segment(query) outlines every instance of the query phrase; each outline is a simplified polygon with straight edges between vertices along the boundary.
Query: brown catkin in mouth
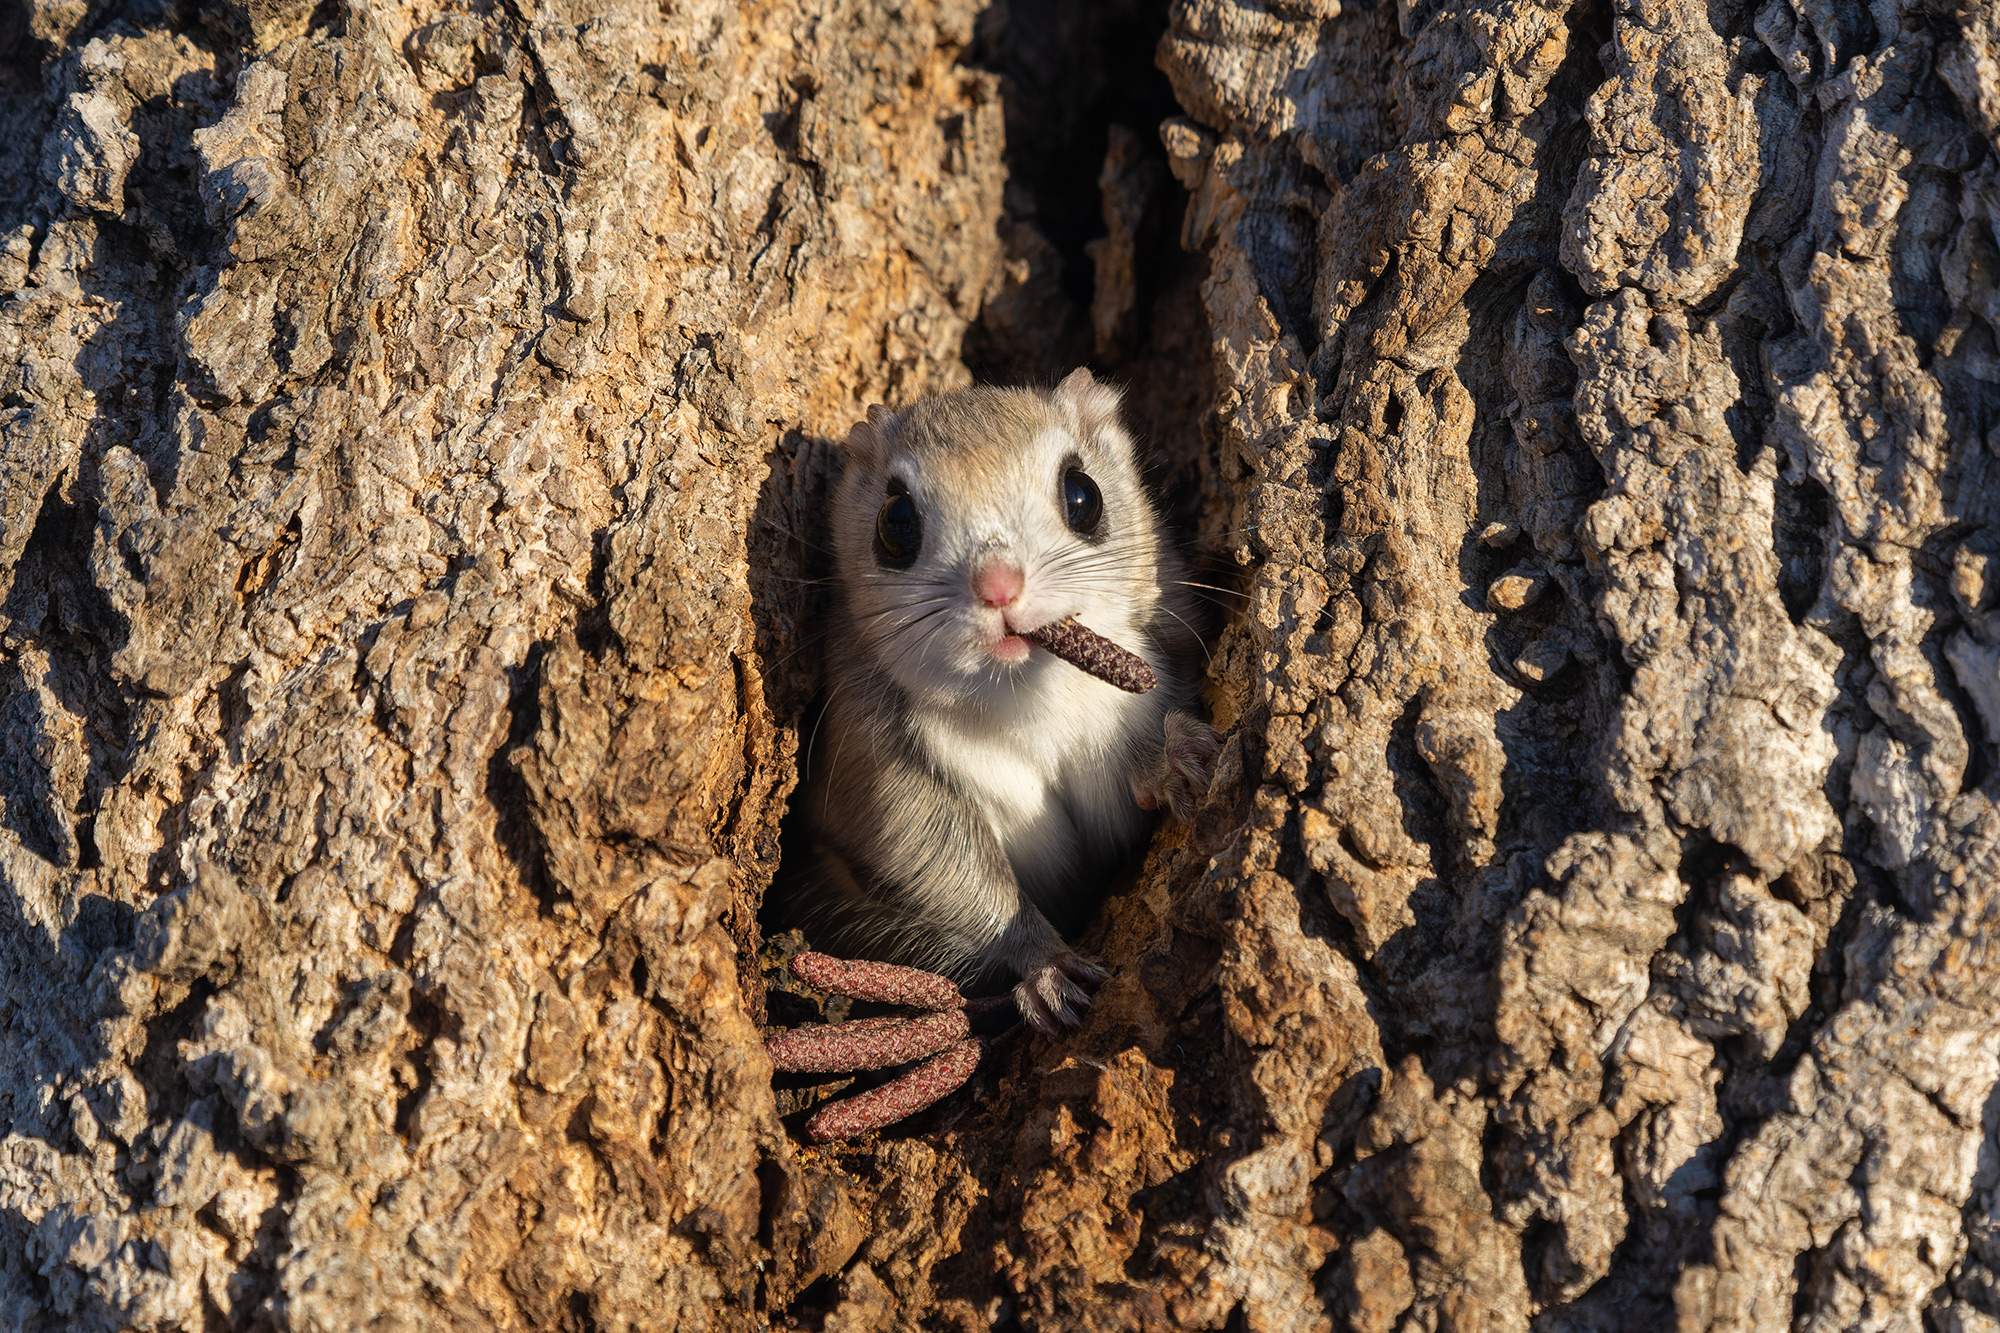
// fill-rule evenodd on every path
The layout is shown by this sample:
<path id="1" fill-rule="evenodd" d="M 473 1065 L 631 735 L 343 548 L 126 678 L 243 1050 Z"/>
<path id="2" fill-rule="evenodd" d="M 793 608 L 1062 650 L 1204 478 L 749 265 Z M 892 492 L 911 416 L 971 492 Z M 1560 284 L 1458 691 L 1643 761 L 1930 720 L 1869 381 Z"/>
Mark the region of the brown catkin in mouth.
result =
<path id="1" fill-rule="evenodd" d="M 1065 619 L 1020 636 L 1081 670 L 1122 690 L 1137 694 L 1148 692 L 1156 686 L 1157 678 L 1153 670 L 1141 657 L 1071 619 Z"/>
<path id="2" fill-rule="evenodd" d="M 934 1010 L 958 1009 L 965 1002 L 956 985 L 946 977 L 919 969 L 877 962 L 843 960 L 815 952 L 802 952 L 791 959 L 789 966 L 794 976 L 814 988 L 863 1000 Z"/>
<path id="3" fill-rule="evenodd" d="M 805 1127 L 808 1138 L 815 1143 L 853 1137 L 893 1124 L 928 1107 L 964 1084 L 980 1061 L 983 1045 L 979 1038 L 970 1036 L 887 1084 L 863 1094 L 825 1106 L 808 1119 Z"/>
<path id="4" fill-rule="evenodd" d="M 804 1027 L 774 1036 L 766 1043 L 775 1071 L 805 1073 L 851 1072 L 891 1067 L 940 1052 L 968 1035 L 968 1019 L 963 1009 L 929 1013 L 908 1019 L 864 1020 L 840 1024 Z"/>

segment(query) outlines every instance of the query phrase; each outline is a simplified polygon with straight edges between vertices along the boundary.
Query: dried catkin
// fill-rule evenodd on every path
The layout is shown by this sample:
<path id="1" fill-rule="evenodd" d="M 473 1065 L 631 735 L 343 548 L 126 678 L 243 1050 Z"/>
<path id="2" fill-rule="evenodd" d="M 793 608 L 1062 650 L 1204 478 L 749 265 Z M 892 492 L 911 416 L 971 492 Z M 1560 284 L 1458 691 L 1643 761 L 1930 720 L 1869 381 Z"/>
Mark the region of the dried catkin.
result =
<path id="1" fill-rule="evenodd" d="M 936 1010 L 958 1009 L 965 1003 L 956 985 L 947 978 L 924 970 L 876 962 L 843 960 L 815 952 L 803 952 L 793 957 L 789 965 L 793 975 L 811 987 L 862 1000 Z"/>
<path id="2" fill-rule="evenodd" d="M 803 1027 L 771 1037 L 766 1046 L 777 1072 L 814 1073 L 847 1072 L 885 1068 L 934 1054 L 967 1036 L 968 1018 L 962 1009 L 930 1013 L 912 1018 L 871 1019 L 840 1024 Z"/>
<path id="3" fill-rule="evenodd" d="M 1021 636 L 1081 670 L 1122 690 L 1137 694 L 1148 692 L 1156 686 L 1157 678 L 1153 670 L 1142 658 L 1072 619 L 1065 619 Z"/>
<path id="4" fill-rule="evenodd" d="M 806 1133 L 813 1143 L 852 1137 L 893 1124 L 928 1107 L 964 1084 L 980 1061 L 983 1045 L 979 1038 L 971 1036 L 887 1084 L 847 1100 L 832 1103 L 816 1112 L 806 1123 Z"/>

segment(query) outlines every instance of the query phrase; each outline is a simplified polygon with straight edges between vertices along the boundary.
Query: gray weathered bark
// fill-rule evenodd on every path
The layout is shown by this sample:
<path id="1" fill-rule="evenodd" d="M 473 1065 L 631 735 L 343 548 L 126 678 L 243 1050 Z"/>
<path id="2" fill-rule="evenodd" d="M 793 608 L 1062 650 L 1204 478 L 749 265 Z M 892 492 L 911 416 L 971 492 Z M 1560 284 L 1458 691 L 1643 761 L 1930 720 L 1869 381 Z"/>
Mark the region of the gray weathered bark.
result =
<path id="1" fill-rule="evenodd" d="M 1991 4 L 1877 0 L 1404 3 L 883 0 L 475 5 L 451 12 L 286 0 L 129 8 L 36 0 L 0 25 L 0 846 L 0 1326 L 11 1328 L 569 1328 L 2000 1329 L 2000 20 Z M 881 1138 L 827 1154 L 796 1145 L 770 1088 L 758 914 L 817 684 L 818 519 L 835 437 L 864 408 L 988 375 L 1045 377 L 1087 356 L 1120 379 L 1221 606 L 1208 688 L 1224 769 L 1192 827 L 1169 826 L 1083 942 L 1114 970 L 1084 1030 L 1007 1040 L 967 1092 Z"/>

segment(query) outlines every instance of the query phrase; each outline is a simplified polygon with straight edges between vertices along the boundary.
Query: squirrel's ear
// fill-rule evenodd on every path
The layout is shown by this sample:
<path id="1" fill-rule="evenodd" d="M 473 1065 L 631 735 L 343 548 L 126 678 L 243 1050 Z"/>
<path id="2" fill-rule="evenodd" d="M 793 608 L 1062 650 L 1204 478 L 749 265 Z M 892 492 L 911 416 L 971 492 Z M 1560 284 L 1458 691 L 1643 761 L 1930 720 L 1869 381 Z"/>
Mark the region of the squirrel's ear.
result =
<path id="1" fill-rule="evenodd" d="M 887 441 L 893 436 L 896 426 L 895 412 L 883 405 L 874 403 L 867 410 L 867 417 L 865 421 L 855 423 L 842 447 L 847 460 L 870 467 L 879 461 Z"/>
<path id="2" fill-rule="evenodd" d="M 1117 388 L 1097 381 L 1087 367 L 1080 367 L 1067 376 L 1054 391 L 1052 400 L 1079 433 L 1091 434 L 1116 423 L 1121 393 Z"/>

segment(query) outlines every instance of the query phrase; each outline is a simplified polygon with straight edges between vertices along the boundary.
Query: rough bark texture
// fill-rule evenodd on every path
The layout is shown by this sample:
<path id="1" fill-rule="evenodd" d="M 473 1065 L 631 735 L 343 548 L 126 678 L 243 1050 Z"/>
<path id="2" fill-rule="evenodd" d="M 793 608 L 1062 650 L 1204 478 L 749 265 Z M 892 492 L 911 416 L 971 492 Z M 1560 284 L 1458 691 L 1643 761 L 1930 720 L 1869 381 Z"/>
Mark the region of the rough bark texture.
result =
<path id="1" fill-rule="evenodd" d="M 1047 1329 L 2000 1329 L 2000 19 L 1975 0 L 1578 0 L 1214 0 L 561 3 L 430 9 L 286 0 L 123 6 L 43 0 L 0 12 L 0 1328 Z M 803 1147 L 797 1096 L 775 1097 L 760 1029 L 784 979 L 757 922 L 817 685 L 818 515 L 838 434 L 865 408 L 988 375 L 1049 378 L 1087 356 L 1125 382 L 1172 508 L 1220 591 L 1208 704 L 1228 740 L 1214 792 L 1113 896 L 1084 942 L 1113 972 L 1081 1032 L 1000 1038 L 967 1089 L 902 1127 L 831 1152 Z"/>

